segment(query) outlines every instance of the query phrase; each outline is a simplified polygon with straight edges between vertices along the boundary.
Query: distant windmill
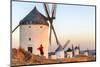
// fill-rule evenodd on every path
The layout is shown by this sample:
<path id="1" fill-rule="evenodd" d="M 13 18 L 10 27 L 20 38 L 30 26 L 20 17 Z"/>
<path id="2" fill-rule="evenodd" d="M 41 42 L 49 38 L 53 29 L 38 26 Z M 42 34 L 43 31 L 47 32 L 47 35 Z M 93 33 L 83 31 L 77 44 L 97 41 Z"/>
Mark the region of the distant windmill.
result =
<path id="1" fill-rule="evenodd" d="M 70 40 L 69 40 L 64 44 L 63 48 L 62 46 L 58 46 L 58 47 L 55 51 L 56 56 L 59 60 L 59 58 L 64 58 L 65 56 L 65 50 L 64 50 L 68 45 L 70 42 Z"/>
<path id="2" fill-rule="evenodd" d="M 89 56 L 89 49 L 87 48 L 88 49 L 84 51 L 84 55 Z"/>
<path id="3" fill-rule="evenodd" d="M 80 54 L 80 46 L 76 46 L 74 49 L 74 56 L 76 56 Z"/>

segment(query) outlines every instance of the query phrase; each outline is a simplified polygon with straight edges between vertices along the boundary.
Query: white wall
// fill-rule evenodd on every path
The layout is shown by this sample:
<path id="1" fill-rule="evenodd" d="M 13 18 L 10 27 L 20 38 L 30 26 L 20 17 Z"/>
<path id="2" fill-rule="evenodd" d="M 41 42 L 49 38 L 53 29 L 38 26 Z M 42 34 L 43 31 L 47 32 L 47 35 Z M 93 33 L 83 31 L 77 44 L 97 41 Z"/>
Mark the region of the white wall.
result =
<path id="1" fill-rule="evenodd" d="M 71 52 L 67 52 L 67 58 L 72 58 L 73 57 L 73 53 Z"/>
<path id="2" fill-rule="evenodd" d="M 40 25 L 36 24 L 38 25 L 21 25 L 20 28 L 20 44 L 21 48 L 23 48 L 27 51 L 28 51 L 28 47 L 32 47 L 33 48 L 33 52 L 32 50 L 33 54 L 38 55 L 40 55 L 40 51 L 36 49 L 39 48 L 42 43 L 44 53 L 44 57 L 45 55 L 47 59 L 48 57 L 48 51 L 49 39 L 48 41 L 49 34 L 48 36 L 49 32 L 48 34 L 49 28 L 47 25 Z M 29 39 L 29 38 L 31 38 L 30 42 Z M 31 28 L 28 27 L 31 26 Z M 42 28 L 39 27 L 43 26 L 42 27 Z"/>
<path id="3" fill-rule="evenodd" d="M 64 51 L 63 50 L 61 51 L 56 52 L 56 55 L 57 59 L 64 58 Z"/>
<path id="4" fill-rule="evenodd" d="M 78 53 L 80 52 L 79 49 L 76 49 L 74 50 L 75 56 L 80 54 Z"/>
<path id="5" fill-rule="evenodd" d="M 84 55 L 88 56 L 89 55 L 88 52 L 84 52 Z"/>

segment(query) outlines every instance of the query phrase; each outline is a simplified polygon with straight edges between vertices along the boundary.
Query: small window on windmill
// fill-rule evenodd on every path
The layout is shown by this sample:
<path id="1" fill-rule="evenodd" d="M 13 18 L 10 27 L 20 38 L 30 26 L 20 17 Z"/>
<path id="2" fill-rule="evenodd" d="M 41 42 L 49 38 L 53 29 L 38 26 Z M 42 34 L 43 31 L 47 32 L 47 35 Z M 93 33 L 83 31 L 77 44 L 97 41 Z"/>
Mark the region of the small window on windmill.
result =
<path id="1" fill-rule="evenodd" d="M 43 28 L 43 26 L 40 26 L 40 28 Z"/>
<path id="2" fill-rule="evenodd" d="M 29 38 L 29 41 L 31 41 L 31 38 Z"/>
<path id="3" fill-rule="evenodd" d="M 31 28 L 31 26 L 28 27 Z"/>

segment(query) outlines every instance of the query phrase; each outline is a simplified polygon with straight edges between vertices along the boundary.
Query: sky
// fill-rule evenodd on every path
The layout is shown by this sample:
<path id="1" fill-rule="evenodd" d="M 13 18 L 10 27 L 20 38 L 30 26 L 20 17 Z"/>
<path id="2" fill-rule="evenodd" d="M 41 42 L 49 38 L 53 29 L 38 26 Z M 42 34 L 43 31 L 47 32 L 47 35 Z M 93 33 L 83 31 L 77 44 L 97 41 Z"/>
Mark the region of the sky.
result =
<path id="1" fill-rule="evenodd" d="M 67 40 L 71 40 L 71 41 L 68 46 L 68 47 L 65 48 L 66 50 L 67 48 L 72 46 L 72 44 L 75 46 L 79 45 L 82 50 L 84 50 L 88 48 L 88 49 L 93 50 L 95 49 L 95 7 L 93 6 L 85 6 L 64 4 L 57 4 L 56 17 L 56 18 L 53 23 L 54 27 L 58 37 L 58 39 L 63 47 L 64 45 Z M 41 3 L 35 3 L 31 2 L 33 3 L 27 2 L 14 2 L 16 1 L 12 2 L 12 29 L 13 29 L 17 26 L 20 21 L 21 20 L 36 6 L 39 12 L 40 12 L 44 15 L 45 15 L 44 8 L 43 9 L 43 4 Z M 19 27 L 12 35 L 12 45 L 13 49 L 14 47 L 18 48 L 19 46 Z M 57 44 L 56 44 L 54 36 L 52 34 L 52 44 L 53 45 L 49 46 L 49 52 L 50 50 L 54 51 L 57 47 Z M 50 5 L 49 5 L 50 7 L 52 6 Z"/>

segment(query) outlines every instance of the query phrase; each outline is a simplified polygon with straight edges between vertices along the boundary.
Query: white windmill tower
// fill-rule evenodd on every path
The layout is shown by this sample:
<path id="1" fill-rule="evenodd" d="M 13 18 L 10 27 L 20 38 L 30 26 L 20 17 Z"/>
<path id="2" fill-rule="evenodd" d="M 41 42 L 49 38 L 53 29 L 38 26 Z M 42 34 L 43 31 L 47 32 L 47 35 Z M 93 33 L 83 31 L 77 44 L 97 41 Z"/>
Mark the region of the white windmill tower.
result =
<path id="1" fill-rule="evenodd" d="M 20 47 L 27 51 L 32 53 L 36 55 L 40 55 L 41 57 L 40 51 L 38 49 L 42 44 L 43 52 L 43 57 L 44 55 L 47 59 L 48 57 L 48 48 L 49 42 L 51 45 L 51 34 L 52 30 L 51 30 L 52 28 L 56 38 L 57 40 L 57 38 L 53 25 L 52 26 L 53 19 L 55 19 L 56 6 L 54 3 L 52 6 L 52 13 L 51 13 L 52 15 L 49 14 L 49 6 L 47 4 L 43 3 L 44 8 L 47 16 L 45 16 L 38 11 L 36 7 L 26 16 L 25 15 L 24 19 L 22 19 L 18 25 L 18 26 L 16 26 L 14 30 L 13 29 L 12 33 L 19 27 L 20 27 Z M 49 33 L 49 26 L 50 28 L 50 36 Z M 48 23 L 49 20 L 49 24 Z M 48 25 L 50 24 L 50 26 Z"/>
<path id="2" fill-rule="evenodd" d="M 22 19 L 17 27 L 11 32 L 14 32 L 17 28 L 19 25 L 20 27 L 20 47 L 26 51 L 33 53 L 35 55 L 40 55 L 40 53 L 38 49 L 36 49 L 40 47 L 41 44 L 43 48 L 44 48 L 43 51 L 45 57 L 48 58 L 48 47 L 49 41 L 48 43 L 49 40 L 48 39 L 49 25 L 47 21 L 47 18 L 38 11 L 36 7 L 34 7 L 34 9 L 27 14 L 29 15 L 27 15 Z"/>
<path id="3" fill-rule="evenodd" d="M 84 51 L 84 55 L 89 56 L 89 49 L 87 48 L 88 49 Z"/>
<path id="4" fill-rule="evenodd" d="M 78 46 L 77 45 L 74 49 L 74 55 L 76 56 L 80 54 L 80 47 Z"/>
<path id="5" fill-rule="evenodd" d="M 73 56 L 73 50 L 69 48 L 68 49 L 66 53 L 67 54 L 67 58 L 72 58 Z"/>
<path id="6" fill-rule="evenodd" d="M 55 51 L 56 57 L 58 59 L 66 57 L 65 56 L 65 50 L 64 50 L 68 45 L 70 42 L 70 40 L 68 40 L 63 47 L 60 45 L 58 47 Z"/>
<path id="7" fill-rule="evenodd" d="M 65 57 L 66 56 L 65 49 L 68 45 L 70 42 L 70 40 L 69 40 L 64 44 L 63 48 L 62 46 L 58 46 L 58 48 L 54 51 L 56 52 L 53 52 L 49 53 L 49 57 L 52 59 L 60 59 Z"/>

